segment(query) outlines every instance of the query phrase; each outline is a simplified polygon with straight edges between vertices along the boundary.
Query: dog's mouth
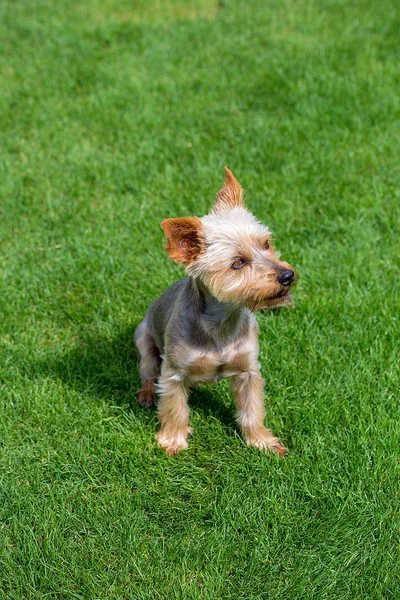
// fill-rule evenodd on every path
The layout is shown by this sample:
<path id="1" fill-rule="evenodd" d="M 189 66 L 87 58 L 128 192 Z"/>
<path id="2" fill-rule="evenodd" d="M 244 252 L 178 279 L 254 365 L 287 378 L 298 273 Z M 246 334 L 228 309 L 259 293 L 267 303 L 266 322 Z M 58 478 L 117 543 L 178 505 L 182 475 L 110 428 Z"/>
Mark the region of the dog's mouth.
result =
<path id="1" fill-rule="evenodd" d="M 281 290 L 276 294 L 257 301 L 252 308 L 252 312 L 261 311 L 281 307 L 285 306 L 290 307 L 293 301 L 292 296 L 290 292 L 290 288 L 286 288 Z"/>
<path id="2" fill-rule="evenodd" d="M 274 296 L 266 298 L 267 302 L 269 300 L 274 300 L 278 298 L 281 298 L 289 294 L 289 289 L 284 289 Z"/>

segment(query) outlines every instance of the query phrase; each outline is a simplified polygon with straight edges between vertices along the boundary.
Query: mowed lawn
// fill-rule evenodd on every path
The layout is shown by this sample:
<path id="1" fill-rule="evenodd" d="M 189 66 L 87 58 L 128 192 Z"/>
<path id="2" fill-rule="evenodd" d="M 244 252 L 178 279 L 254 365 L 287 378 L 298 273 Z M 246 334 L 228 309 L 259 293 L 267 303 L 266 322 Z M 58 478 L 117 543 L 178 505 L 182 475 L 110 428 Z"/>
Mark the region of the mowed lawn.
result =
<path id="1" fill-rule="evenodd" d="M 400 470 L 399 436 L 400 10 L 397 0 L 245 0 L 147 0 L 5 1 L 0 6 L 0 401 L 0 598 L 8 600 L 253 599 L 268 600 L 353 599 L 400 599 L 399 506 Z M 272 229 L 282 256 L 299 270 L 295 309 L 260 314 L 261 360 L 269 425 L 291 451 L 284 461 L 245 446 L 236 429 L 233 402 L 227 382 L 195 389 L 191 397 L 193 435 L 187 453 L 170 459 L 155 445 L 156 413 L 137 407 L 138 373 L 132 337 L 150 302 L 184 272 L 166 257 L 160 221 L 166 217 L 206 214 L 223 181 L 223 165 L 228 165 L 245 188 L 248 207 Z"/>

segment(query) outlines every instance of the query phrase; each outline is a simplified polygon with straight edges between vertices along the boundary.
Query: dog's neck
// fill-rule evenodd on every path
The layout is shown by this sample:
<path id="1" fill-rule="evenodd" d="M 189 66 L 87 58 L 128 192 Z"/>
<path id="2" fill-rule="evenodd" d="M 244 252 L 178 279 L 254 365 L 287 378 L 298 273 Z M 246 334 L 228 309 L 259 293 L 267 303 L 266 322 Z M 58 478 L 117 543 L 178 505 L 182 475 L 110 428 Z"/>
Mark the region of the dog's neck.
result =
<path id="1" fill-rule="evenodd" d="M 204 331 L 217 343 L 223 344 L 234 338 L 239 332 L 246 319 L 247 309 L 239 304 L 222 302 L 215 298 L 203 283 L 197 279 L 192 278 L 192 283 L 193 289 L 198 299 L 198 304 L 200 309 L 199 320 Z"/>

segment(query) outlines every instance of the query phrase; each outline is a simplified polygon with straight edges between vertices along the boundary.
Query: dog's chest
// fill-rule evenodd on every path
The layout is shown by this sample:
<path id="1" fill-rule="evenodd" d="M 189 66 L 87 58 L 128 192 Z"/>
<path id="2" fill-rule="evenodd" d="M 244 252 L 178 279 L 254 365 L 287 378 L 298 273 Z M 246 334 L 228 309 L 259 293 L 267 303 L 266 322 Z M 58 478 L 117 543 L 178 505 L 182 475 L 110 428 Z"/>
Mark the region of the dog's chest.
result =
<path id="1" fill-rule="evenodd" d="M 221 350 L 201 351 L 197 349 L 193 349 L 187 348 L 184 358 L 180 363 L 179 374 L 188 379 L 191 383 L 210 382 L 217 382 L 221 379 L 230 377 L 249 370 L 251 362 L 251 351 L 247 344 L 233 344 L 225 347 Z"/>

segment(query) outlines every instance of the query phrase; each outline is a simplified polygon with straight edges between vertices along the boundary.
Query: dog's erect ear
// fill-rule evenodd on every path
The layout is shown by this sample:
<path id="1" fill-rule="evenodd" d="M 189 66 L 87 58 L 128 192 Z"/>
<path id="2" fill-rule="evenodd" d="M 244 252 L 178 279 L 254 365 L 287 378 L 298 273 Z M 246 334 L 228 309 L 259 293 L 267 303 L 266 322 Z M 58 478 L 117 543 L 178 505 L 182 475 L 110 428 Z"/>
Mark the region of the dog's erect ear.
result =
<path id="1" fill-rule="evenodd" d="M 211 212 L 216 212 L 237 207 L 244 207 L 243 200 L 243 189 L 230 170 L 225 166 L 225 179 L 223 188 L 218 192 L 216 200 Z"/>
<path id="2" fill-rule="evenodd" d="M 188 265 L 194 262 L 203 249 L 202 232 L 202 225 L 201 220 L 197 217 L 182 217 L 180 218 L 172 218 L 164 220 L 161 225 L 167 238 L 167 244 L 166 249 L 169 257 L 173 260 L 184 265 Z"/>

